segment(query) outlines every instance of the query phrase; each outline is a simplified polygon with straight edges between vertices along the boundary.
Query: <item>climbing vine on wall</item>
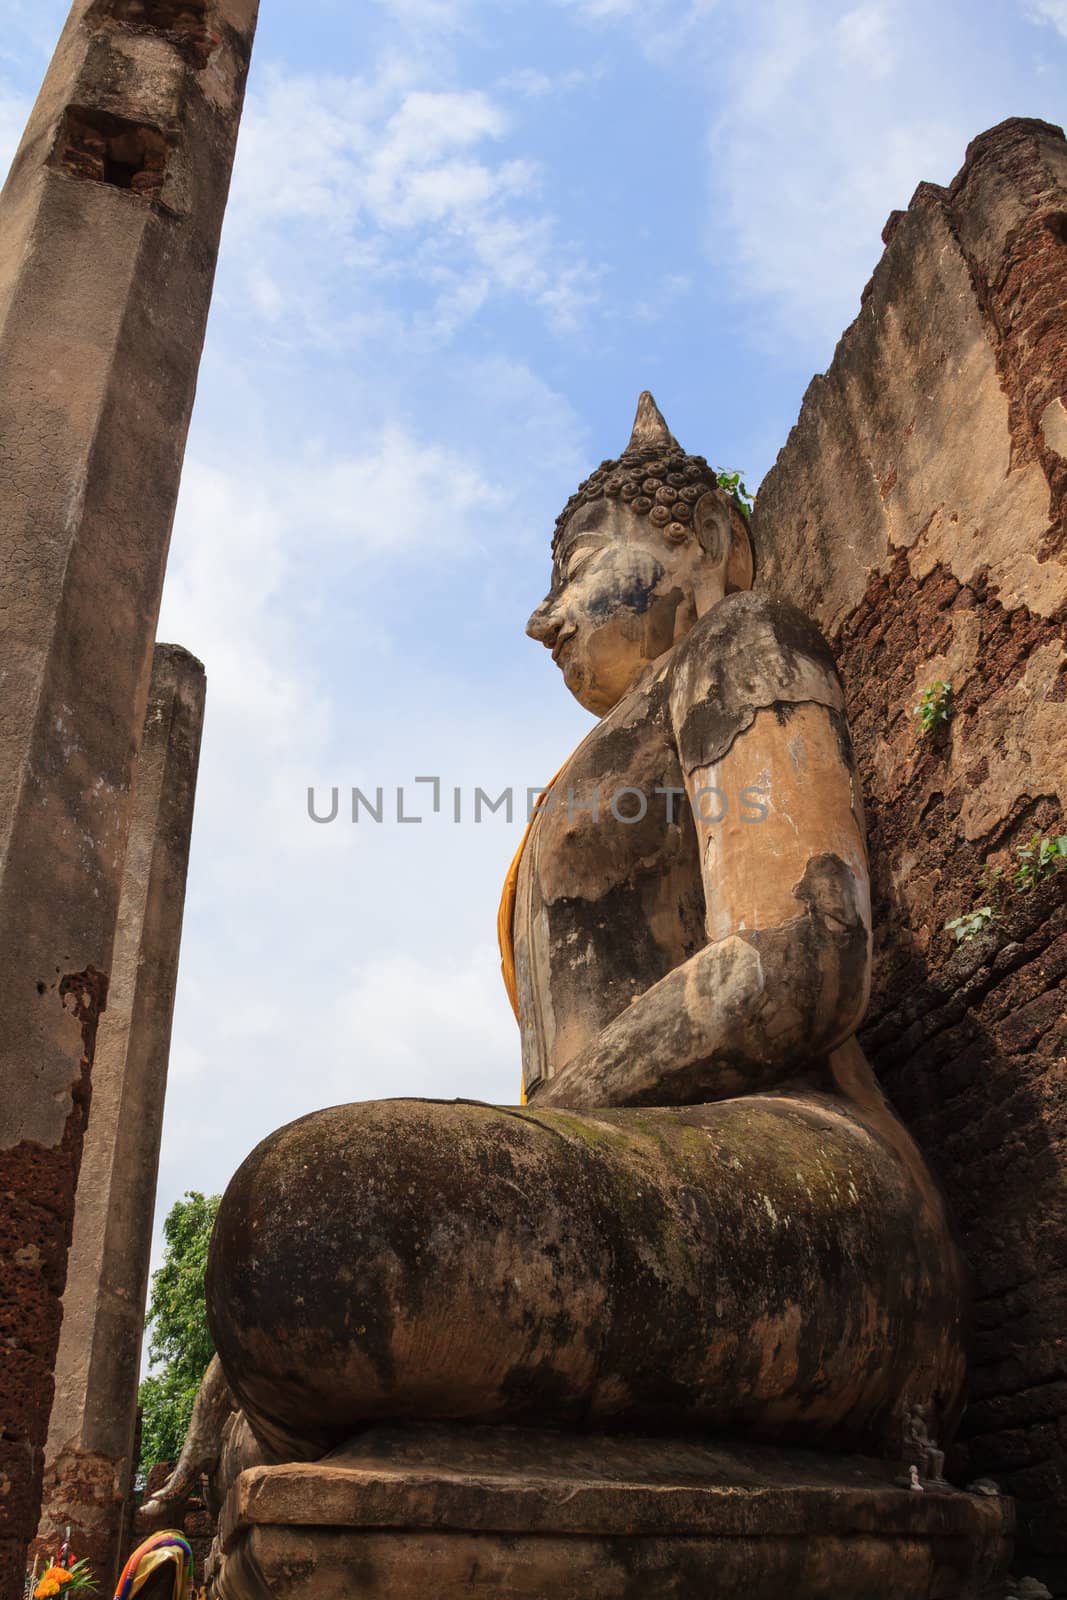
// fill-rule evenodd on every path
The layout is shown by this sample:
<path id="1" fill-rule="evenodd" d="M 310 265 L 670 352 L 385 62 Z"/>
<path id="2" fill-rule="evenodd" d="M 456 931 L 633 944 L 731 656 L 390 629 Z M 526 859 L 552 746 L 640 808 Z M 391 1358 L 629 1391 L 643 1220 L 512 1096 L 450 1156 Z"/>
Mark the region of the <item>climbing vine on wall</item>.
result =
<path id="1" fill-rule="evenodd" d="M 754 496 L 748 491 L 740 472 L 717 469 L 716 476 L 719 487 L 731 495 L 735 503 L 746 517 L 750 517 L 754 504 Z"/>

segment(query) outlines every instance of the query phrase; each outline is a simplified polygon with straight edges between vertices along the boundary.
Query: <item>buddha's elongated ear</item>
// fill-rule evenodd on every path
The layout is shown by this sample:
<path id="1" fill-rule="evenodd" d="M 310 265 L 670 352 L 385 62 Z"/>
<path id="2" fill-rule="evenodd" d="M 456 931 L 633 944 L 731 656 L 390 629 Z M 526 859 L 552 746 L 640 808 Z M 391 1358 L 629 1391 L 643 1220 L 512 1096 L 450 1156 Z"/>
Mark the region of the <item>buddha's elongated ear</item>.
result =
<path id="1" fill-rule="evenodd" d="M 746 519 L 731 497 L 721 488 L 708 490 L 697 503 L 693 512 L 693 524 L 699 542 L 711 559 L 726 566 L 726 593 L 750 589 L 754 574 L 754 559 Z"/>
<path id="2" fill-rule="evenodd" d="M 726 594 L 751 590 L 755 573 L 754 552 L 747 518 L 735 504 L 731 503 L 731 544 L 726 573 Z"/>

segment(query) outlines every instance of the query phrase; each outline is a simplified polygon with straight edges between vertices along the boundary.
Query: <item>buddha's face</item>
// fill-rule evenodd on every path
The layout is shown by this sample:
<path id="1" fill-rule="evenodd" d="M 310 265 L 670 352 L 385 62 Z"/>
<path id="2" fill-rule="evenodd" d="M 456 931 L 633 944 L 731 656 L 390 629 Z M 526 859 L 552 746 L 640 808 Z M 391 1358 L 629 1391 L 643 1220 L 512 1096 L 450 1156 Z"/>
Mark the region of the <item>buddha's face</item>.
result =
<path id="1" fill-rule="evenodd" d="M 550 649 L 570 691 L 586 709 L 602 716 L 624 696 L 649 665 L 671 648 L 706 610 L 726 593 L 731 538 L 729 510 L 724 496 L 709 494 L 698 508 L 706 528 L 710 517 L 721 525 L 719 535 L 708 539 L 712 554 L 690 526 L 678 541 L 619 499 L 601 498 L 578 507 L 567 525 L 554 562 L 552 589 L 527 623 L 527 633 Z"/>

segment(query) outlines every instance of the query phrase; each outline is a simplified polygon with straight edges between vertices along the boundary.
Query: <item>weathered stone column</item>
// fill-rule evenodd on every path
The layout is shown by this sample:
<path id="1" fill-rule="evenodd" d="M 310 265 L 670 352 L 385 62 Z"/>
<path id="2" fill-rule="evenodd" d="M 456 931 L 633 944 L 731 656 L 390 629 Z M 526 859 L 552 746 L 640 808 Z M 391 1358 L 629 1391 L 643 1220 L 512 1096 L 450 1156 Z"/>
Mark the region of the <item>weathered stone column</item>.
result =
<path id="1" fill-rule="evenodd" d="M 54 1550 L 70 1524 L 75 1552 L 90 1559 L 106 1595 L 116 1582 L 123 1513 L 131 1482 L 139 1371 L 162 1122 L 205 691 L 204 668 L 179 646 L 158 645 L 143 738 L 134 773 L 130 824 L 106 1012 L 97 1031 L 91 1116 L 84 1142 L 45 1463 L 44 1498 L 38 1535 L 42 1556 Z"/>
<path id="2" fill-rule="evenodd" d="M 126 838 L 130 774 L 144 720 L 160 591 L 207 314 L 257 8 L 254 0 L 76 0 L 0 200 L 0 1032 L 0 1595 L 17 1595 L 25 1547 L 38 1525 L 41 1468 L 81 1145 L 90 1099 L 98 1020 L 105 1006 Z"/>

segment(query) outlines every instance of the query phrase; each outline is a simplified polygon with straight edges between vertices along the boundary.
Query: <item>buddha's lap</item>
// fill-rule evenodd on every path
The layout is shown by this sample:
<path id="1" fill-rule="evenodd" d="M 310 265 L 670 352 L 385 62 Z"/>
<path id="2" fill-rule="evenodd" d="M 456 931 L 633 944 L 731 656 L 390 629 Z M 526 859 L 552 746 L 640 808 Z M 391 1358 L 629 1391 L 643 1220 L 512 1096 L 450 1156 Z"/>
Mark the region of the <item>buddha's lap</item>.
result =
<path id="1" fill-rule="evenodd" d="M 226 1192 L 212 1249 L 208 1294 L 213 1326 L 226 1371 L 254 1422 L 306 1450 L 327 1447 L 373 1417 L 443 1417 L 670 1426 L 751 1424 L 863 1431 L 916 1385 L 936 1404 L 958 1381 L 958 1284 L 944 1266 L 952 1251 L 903 1164 L 843 1101 L 790 1095 L 753 1097 L 703 1107 L 576 1114 L 404 1100 L 338 1107 L 284 1128 L 252 1153 Z"/>

